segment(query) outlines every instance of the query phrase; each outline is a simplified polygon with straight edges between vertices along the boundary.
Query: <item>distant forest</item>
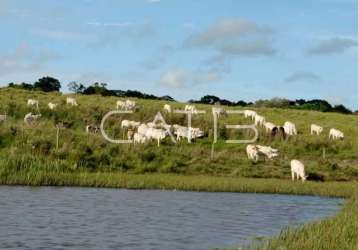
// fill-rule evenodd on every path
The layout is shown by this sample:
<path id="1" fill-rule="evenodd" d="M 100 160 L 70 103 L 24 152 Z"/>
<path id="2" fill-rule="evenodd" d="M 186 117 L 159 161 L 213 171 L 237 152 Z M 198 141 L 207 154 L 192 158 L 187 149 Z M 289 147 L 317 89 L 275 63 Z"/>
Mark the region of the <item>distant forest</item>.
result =
<path id="1" fill-rule="evenodd" d="M 190 103 L 208 104 L 211 105 L 218 104 L 230 106 L 240 106 L 244 107 L 248 106 L 255 107 L 282 108 L 289 108 L 307 110 L 312 110 L 324 112 L 334 112 L 346 114 L 354 114 L 358 115 L 358 110 L 354 112 L 342 105 L 331 105 L 328 101 L 320 99 L 308 100 L 300 99 L 294 100 L 290 100 L 283 98 L 276 98 L 265 100 L 258 100 L 254 102 L 246 102 L 242 100 L 236 101 L 231 101 L 212 95 L 206 95 L 198 100 L 189 100 Z M 157 96 L 140 92 L 136 90 L 109 90 L 106 83 L 94 83 L 86 87 L 83 83 L 71 82 L 67 85 L 69 90 L 77 94 L 91 95 L 96 94 L 104 96 L 131 97 L 146 99 L 158 100 L 175 101 L 171 96 Z M 19 84 L 9 83 L 8 87 L 28 90 L 33 91 L 42 91 L 47 92 L 60 91 L 61 87 L 61 83 L 58 79 L 48 76 L 41 78 L 33 84 L 23 82 Z"/>

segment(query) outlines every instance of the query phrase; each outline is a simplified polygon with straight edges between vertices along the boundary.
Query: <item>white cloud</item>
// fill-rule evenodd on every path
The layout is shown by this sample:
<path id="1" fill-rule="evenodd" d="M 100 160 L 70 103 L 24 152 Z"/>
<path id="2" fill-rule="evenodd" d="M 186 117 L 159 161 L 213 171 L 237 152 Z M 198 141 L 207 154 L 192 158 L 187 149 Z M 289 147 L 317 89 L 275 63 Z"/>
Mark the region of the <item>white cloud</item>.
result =
<path id="1" fill-rule="evenodd" d="M 254 22 L 233 18 L 224 18 L 218 20 L 213 24 L 203 31 L 193 35 L 184 42 L 184 47 L 195 48 L 208 48 L 212 49 L 222 56 L 228 57 L 237 56 L 244 56 L 248 57 L 261 56 L 273 56 L 276 52 L 272 45 L 272 39 L 273 31 L 268 27 L 260 26 Z"/>
<path id="2" fill-rule="evenodd" d="M 87 35 L 83 33 L 68 31 L 56 30 L 40 29 L 42 30 L 39 29 L 31 31 L 31 33 L 42 36 L 48 38 L 56 40 L 65 40 L 69 41 L 78 40 L 85 40 L 90 38 L 92 36 Z"/>
<path id="3" fill-rule="evenodd" d="M 323 55 L 340 54 L 354 47 L 358 47 L 358 40 L 356 40 L 351 38 L 343 37 L 336 37 L 332 38 L 323 40 L 317 45 L 311 48 L 310 48 L 306 51 L 308 55 Z"/>
<path id="4" fill-rule="evenodd" d="M 18 73 L 37 71 L 43 68 L 48 62 L 59 59 L 61 57 L 55 53 L 51 51 L 44 50 L 38 51 L 34 51 L 28 44 L 24 43 L 16 48 L 13 52 L 6 55 L 0 55 L 0 76 L 8 75 Z"/>
<path id="5" fill-rule="evenodd" d="M 322 79 L 316 74 L 311 72 L 303 71 L 298 71 L 300 72 L 296 72 L 289 76 L 285 79 L 285 82 L 289 83 L 292 82 L 314 82 L 319 81 Z"/>
<path id="6" fill-rule="evenodd" d="M 164 45 L 166 46 L 162 46 L 154 51 L 154 52 L 151 56 L 151 57 L 141 63 L 141 65 L 145 67 L 146 69 L 153 70 L 157 69 L 162 66 L 166 64 L 168 60 L 168 57 L 174 53 L 176 51 L 175 50 L 172 46 L 168 45 Z"/>
<path id="7" fill-rule="evenodd" d="M 133 22 L 129 22 L 127 21 L 125 22 L 103 22 L 105 23 L 99 22 L 87 22 L 87 25 L 99 27 L 101 26 L 104 27 L 127 27 L 135 24 Z"/>
<path id="8" fill-rule="evenodd" d="M 212 71 L 193 71 L 181 69 L 173 69 L 175 70 L 170 70 L 162 74 L 161 78 L 160 76 L 159 84 L 166 87 L 173 88 L 180 88 L 191 87 L 192 85 L 205 84 L 213 82 L 220 80 L 221 77 L 219 73 Z"/>
<path id="9" fill-rule="evenodd" d="M 89 42 L 89 46 L 94 48 L 115 47 L 119 45 L 124 39 L 129 39 L 133 42 L 137 43 L 156 36 L 157 32 L 156 27 L 149 22 L 139 23 L 126 22 L 114 23 L 109 23 L 91 22 L 87 25 L 94 27 L 92 31 L 91 29 L 91 33 L 94 38 Z"/>

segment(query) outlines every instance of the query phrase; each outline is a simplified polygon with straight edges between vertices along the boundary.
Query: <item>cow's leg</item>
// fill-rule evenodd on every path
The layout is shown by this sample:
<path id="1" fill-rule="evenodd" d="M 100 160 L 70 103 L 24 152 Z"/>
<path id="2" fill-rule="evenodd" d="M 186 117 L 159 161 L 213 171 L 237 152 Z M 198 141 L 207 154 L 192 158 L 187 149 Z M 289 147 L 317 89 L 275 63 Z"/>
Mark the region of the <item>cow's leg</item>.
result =
<path id="1" fill-rule="evenodd" d="M 293 180 L 294 182 L 295 176 L 294 171 L 291 171 L 292 182 Z"/>

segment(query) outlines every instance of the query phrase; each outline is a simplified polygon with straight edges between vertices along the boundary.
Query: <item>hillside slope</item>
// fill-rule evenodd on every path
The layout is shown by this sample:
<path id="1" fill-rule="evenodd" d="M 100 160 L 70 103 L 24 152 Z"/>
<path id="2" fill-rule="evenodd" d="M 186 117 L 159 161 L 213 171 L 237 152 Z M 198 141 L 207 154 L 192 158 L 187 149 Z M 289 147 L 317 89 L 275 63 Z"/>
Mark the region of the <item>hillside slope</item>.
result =
<path id="1" fill-rule="evenodd" d="M 8 118 L 6 122 L 0 124 L 0 174 L 32 171 L 79 172 L 88 171 L 142 173 L 151 172 L 218 175 L 271 178 L 290 178 L 289 161 L 294 158 L 302 160 L 311 179 L 330 180 L 358 180 L 358 116 L 283 109 L 254 109 L 260 114 L 264 115 L 268 121 L 281 125 L 287 120 L 295 123 L 299 132 L 298 136 L 284 140 L 267 135 L 261 128 L 258 144 L 271 146 L 278 149 L 281 155 L 273 160 L 265 160 L 261 157 L 258 163 L 254 164 L 246 158 L 245 144 L 226 144 L 224 139 L 242 139 L 252 137 L 252 132 L 225 129 L 225 124 L 252 124 L 251 120 L 245 118 L 241 115 L 230 115 L 219 119 L 218 127 L 219 139 L 215 146 L 213 158 L 211 158 L 214 125 L 211 110 L 212 106 L 204 105 L 195 105 L 198 109 L 205 110 L 207 114 L 193 115 L 193 127 L 199 127 L 205 131 L 206 136 L 190 144 L 183 140 L 174 145 L 168 137 L 158 149 L 155 142 L 142 145 L 121 145 L 108 143 L 100 134 L 86 134 L 85 126 L 89 124 L 100 124 L 102 118 L 107 112 L 115 109 L 115 104 L 118 98 L 80 95 L 76 97 L 79 107 L 70 107 L 65 104 L 66 96 L 56 93 L 47 94 L 42 92 L 35 92 L 3 88 L 0 92 L 0 114 L 7 113 Z M 157 101 L 134 99 L 139 105 L 139 111 L 110 119 L 106 126 L 107 133 L 116 138 L 123 138 L 125 133 L 120 129 L 120 120 L 126 119 L 144 122 L 151 122 L 158 111 L 162 111 L 165 101 Z M 186 125 L 188 120 L 184 114 L 166 114 L 162 112 L 167 123 Z M 328 131 L 332 127 L 342 130 L 346 136 L 344 140 L 331 142 L 328 138 Z M 32 126 L 23 123 L 24 114 L 41 112 L 42 116 L 38 123 Z M 326 128 L 321 136 L 310 136 L 309 129 L 311 123 L 318 124 Z M 56 126 L 57 122 L 64 122 L 69 127 L 60 130 L 59 146 L 56 150 Z M 38 99 L 40 103 L 39 111 L 26 105 L 28 98 Z M 59 107 L 54 111 L 48 109 L 47 102 L 60 103 Z M 184 109 L 184 103 L 171 103 L 173 109 Z M 231 110 L 239 108 L 224 107 Z M 322 157 L 325 150 L 325 158 Z"/>

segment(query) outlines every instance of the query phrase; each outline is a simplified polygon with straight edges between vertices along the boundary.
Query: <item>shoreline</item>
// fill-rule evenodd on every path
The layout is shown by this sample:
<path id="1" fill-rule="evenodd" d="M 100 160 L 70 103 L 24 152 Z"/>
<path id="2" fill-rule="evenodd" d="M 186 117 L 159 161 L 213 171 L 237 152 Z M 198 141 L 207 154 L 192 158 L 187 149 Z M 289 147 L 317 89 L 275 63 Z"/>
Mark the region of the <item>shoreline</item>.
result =
<path id="1" fill-rule="evenodd" d="M 294 195 L 307 195 L 327 197 L 350 198 L 354 193 L 354 189 L 358 194 L 358 182 L 354 181 L 340 182 L 335 181 L 323 182 L 313 182 L 307 181 L 303 183 L 299 181 L 293 181 L 285 179 L 247 178 L 224 176 L 192 175 L 166 174 L 140 174 L 110 173 L 102 172 L 94 173 L 88 172 L 70 173 L 46 172 L 40 171 L 38 172 L 19 172 L 16 174 L 4 174 L 0 175 L 0 185 L 17 186 L 49 186 L 111 188 L 136 189 L 163 190 L 193 191 L 202 192 L 230 192 L 253 193 L 283 194 Z"/>

